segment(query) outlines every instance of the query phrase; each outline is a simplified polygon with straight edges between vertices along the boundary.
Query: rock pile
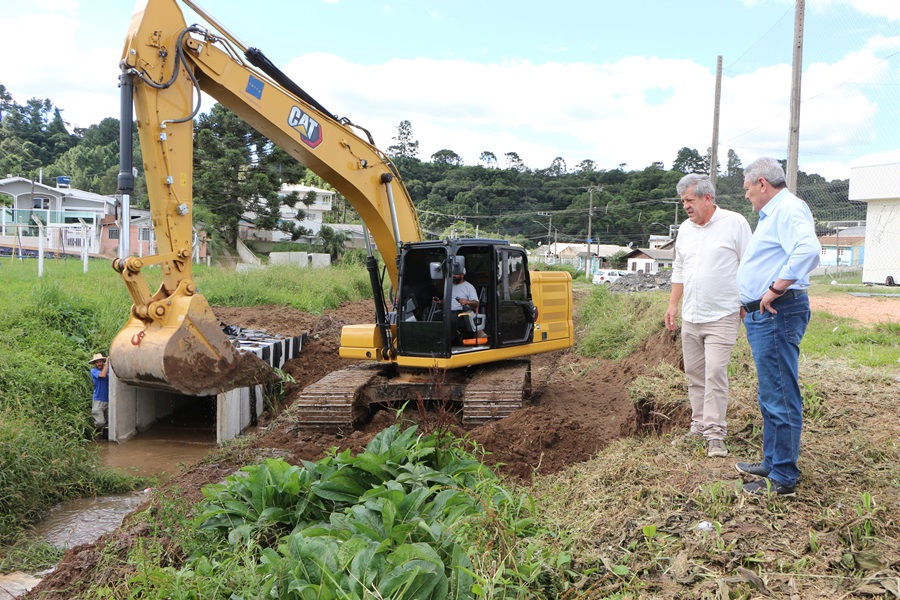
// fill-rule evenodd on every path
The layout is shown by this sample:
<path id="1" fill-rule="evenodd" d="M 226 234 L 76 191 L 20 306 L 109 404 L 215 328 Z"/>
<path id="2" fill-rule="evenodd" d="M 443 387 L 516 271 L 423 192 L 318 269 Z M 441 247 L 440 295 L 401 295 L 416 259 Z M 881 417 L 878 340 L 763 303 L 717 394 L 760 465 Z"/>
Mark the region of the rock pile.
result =
<path id="1" fill-rule="evenodd" d="M 671 269 L 664 269 L 655 274 L 637 273 L 631 273 L 626 276 L 620 277 L 615 281 L 608 284 L 612 291 L 623 292 L 635 292 L 655 290 L 671 290 Z"/>

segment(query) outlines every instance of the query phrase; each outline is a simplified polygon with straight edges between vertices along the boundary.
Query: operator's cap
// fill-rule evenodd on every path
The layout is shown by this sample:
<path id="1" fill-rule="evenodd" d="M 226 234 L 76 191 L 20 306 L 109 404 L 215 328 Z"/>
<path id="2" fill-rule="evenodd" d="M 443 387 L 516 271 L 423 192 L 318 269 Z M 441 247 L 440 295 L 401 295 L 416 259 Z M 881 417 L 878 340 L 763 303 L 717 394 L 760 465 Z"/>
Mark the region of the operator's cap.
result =
<path id="1" fill-rule="evenodd" d="M 459 274 L 465 275 L 466 271 L 464 266 L 457 263 L 455 263 L 452 268 L 452 274 L 455 275 L 461 275 Z"/>
<path id="2" fill-rule="evenodd" d="M 95 353 L 89 362 L 91 364 L 92 364 L 99 360 L 106 360 L 106 357 L 101 354 L 103 353 Z"/>

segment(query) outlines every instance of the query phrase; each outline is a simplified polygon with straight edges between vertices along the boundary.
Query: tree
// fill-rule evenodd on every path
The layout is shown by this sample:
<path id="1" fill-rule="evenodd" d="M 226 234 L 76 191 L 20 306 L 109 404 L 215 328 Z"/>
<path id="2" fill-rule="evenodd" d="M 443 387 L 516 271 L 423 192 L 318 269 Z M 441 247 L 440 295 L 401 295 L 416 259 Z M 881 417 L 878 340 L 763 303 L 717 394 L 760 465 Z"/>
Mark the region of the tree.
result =
<path id="1" fill-rule="evenodd" d="M 497 159 L 496 155 L 492 152 L 488 151 L 483 151 L 479 157 L 479 161 L 481 165 L 487 168 L 496 168 L 497 164 Z"/>
<path id="2" fill-rule="evenodd" d="M 263 166 L 266 153 L 272 147 L 270 141 L 217 102 L 208 114 L 200 114 L 195 125 L 194 192 L 195 201 L 208 207 L 213 220 L 212 224 L 231 244 L 237 239 L 239 223 L 246 213 L 259 229 L 280 229 L 280 184 L 277 175 Z"/>
<path id="3" fill-rule="evenodd" d="M 567 167 L 565 161 L 562 157 L 555 157 L 547 171 L 547 174 L 553 177 L 558 177 L 567 173 Z"/>
<path id="4" fill-rule="evenodd" d="M 596 172 L 596 162 L 590 159 L 585 159 L 578 164 L 576 168 L 576 173 L 591 173 Z"/>
<path id="5" fill-rule="evenodd" d="M 724 174 L 727 177 L 736 177 L 743 178 L 743 172 L 742 163 L 736 152 L 732 149 L 728 149 L 727 156 L 726 170 Z"/>
<path id="6" fill-rule="evenodd" d="M 431 159 L 434 164 L 448 166 L 460 166 L 463 164 L 463 160 L 458 154 L 451 150 L 443 149 L 431 155 Z"/>
<path id="7" fill-rule="evenodd" d="M 508 152 L 504 155 L 507 160 L 507 169 L 518 172 L 524 172 L 526 168 L 522 160 L 516 152 Z"/>
<path id="8" fill-rule="evenodd" d="M 327 225 L 323 225 L 320 229 L 318 235 L 322 242 L 323 250 L 331 256 L 332 261 L 338 261 L 345 251 L 345 243 L 348 239 L 348 235 L 344 232 L 335 230 Z"/>
<path id="9" fill-rule="evenodd" d="M 696 149 L 691 149 L 684 147 L 678 151 L 672 166 L 673 170 L 679 171 L 685 174 L 695 173 L 708 174 L 708 162 L 705 162 Z"/>
<path id="10" fill-rule="evenodd" d="M 397 136 L 393 138 L 397 143 L 387 148 L 387 154 L 395 158 L 401 158 L 416 159 L 417 157 L 419 142 L 414 139 L 412 134 L 411 123 L 407 120 L 402 120 L 398 127 L 398 132 Z"/>
<path id="11" fill-rule="evenodd" d="M 708 147 L 706 152 L 703 157 L 703 161 L 705 169 L 704 173 L 710 174 L 714 172 L 717 174 L 717 176 L 720 171 L 721 167 L 721 162 L 716 158 L 715 172 L 711 167 L 712 155 L 712 148 Z"/>

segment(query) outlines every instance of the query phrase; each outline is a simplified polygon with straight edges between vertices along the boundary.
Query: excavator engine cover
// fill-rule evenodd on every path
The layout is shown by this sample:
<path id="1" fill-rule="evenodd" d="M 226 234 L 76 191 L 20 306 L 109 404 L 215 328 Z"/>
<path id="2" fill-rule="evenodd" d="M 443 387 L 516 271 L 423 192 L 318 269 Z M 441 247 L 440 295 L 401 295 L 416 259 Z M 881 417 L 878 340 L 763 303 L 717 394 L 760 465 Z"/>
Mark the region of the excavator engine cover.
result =
<path id="1" fill-rule="evenodd" d="M 110 351 L 110 363 L 118 379 L 131 385 L 165 390 L 187 395 L 206 396 L 241 387 L 271 383 L 278 379 L 274 370 L 253 353 L 239 351 L 224 333 L 204 297 L 197 295 L 169 299 L 164 318 L 147 323 L 133 316 L 113 340 Z"/>

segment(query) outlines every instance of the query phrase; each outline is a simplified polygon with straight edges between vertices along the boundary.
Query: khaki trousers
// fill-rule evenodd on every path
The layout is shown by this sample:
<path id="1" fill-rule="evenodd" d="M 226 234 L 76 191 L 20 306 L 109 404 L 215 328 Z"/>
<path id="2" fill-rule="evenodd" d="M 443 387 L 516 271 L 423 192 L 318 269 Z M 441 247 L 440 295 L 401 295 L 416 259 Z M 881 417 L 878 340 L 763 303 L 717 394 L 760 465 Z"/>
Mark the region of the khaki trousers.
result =
<path id="1" fill-rule="evenodd" d="M 728 394 L 728 374 L 727 370 L 733 347 L 740 329 L 740 318 L 739 311 L 715 321 L 698 325 L 682 320 L 682 346 L 685 370 L 688 380 L 688 392 L 692 410 L 691 431 L 700 433 L 708 440 L 723 440 L 727 433 L 726 414 L 729 401 Z"/>

